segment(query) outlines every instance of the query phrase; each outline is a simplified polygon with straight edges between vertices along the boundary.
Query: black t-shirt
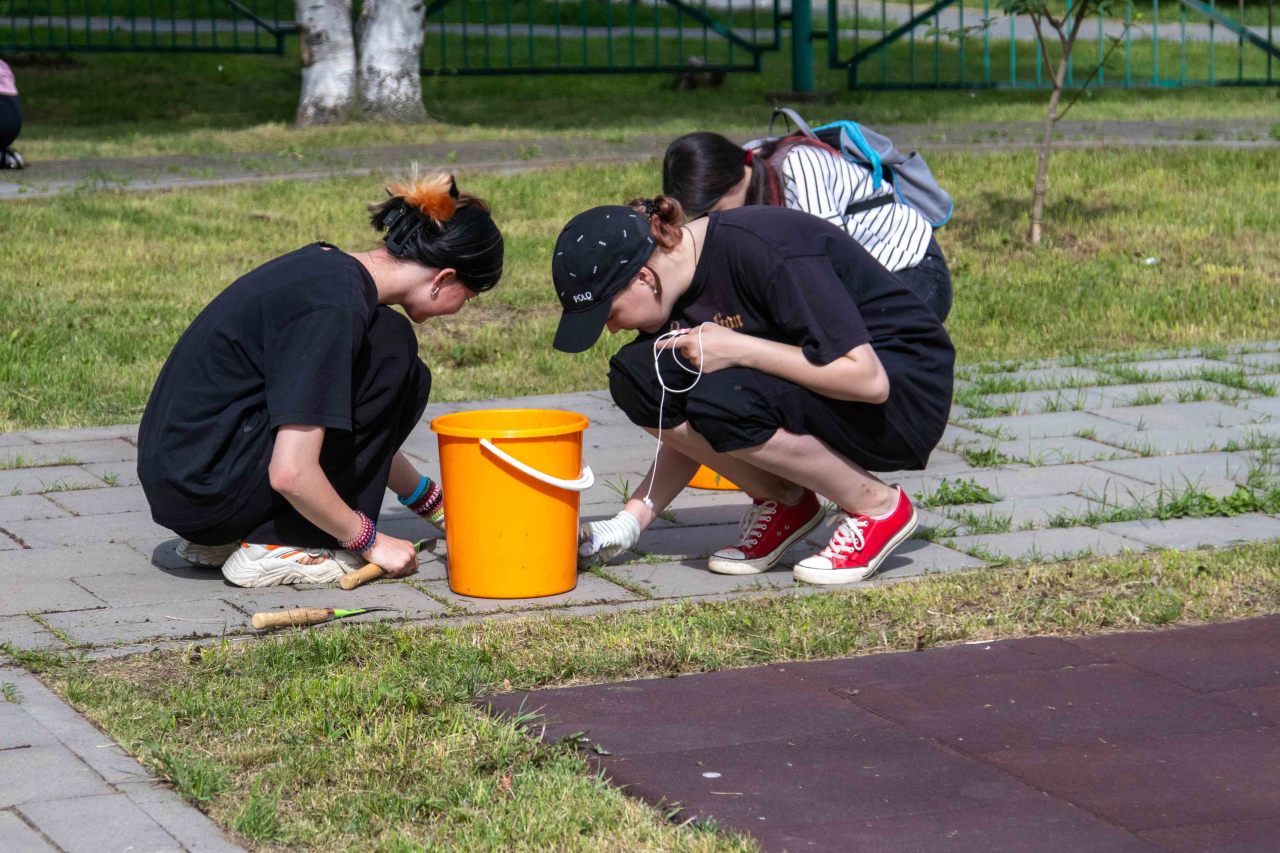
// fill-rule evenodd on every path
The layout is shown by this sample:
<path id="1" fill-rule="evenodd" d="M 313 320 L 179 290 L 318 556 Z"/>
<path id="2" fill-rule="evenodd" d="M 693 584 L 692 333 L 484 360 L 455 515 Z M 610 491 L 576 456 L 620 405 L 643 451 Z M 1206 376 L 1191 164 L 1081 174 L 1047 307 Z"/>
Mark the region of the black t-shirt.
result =
<path id="1" fill-rule="evenodd" d="M 367 271 L 356 259 L 326 244 L 313 244 L 271 261 L 242 276 L 217 296 L 197 317 L 177 342 L 156 382 L 140 425 L 138 473 L 156 522 L 172 529 L 206 528 L 227 519 L 261 483 L 267 472 L 277 426 L 303 424 L 350 431 L 353 408 L 353 369 L 377 307 L 377 289 Z"/>
<path id="2" fill-rule="evenodd" d="M 808 213 L 779 207 L 751 206 L 711 214 L 691 287 L 673 308 L 672 327 L 693 327 L 708 320 L 749 335 L 799 346 L 810 363 L 827 365 L 861 344 L 871 343 L 890 380 L 890 394 L 885 406 L 886 418 L 925 463 L 943 433 L 949 415 L 953 391 L 954 347 L 938 319 L 922 301 L 843 230 Z"/>

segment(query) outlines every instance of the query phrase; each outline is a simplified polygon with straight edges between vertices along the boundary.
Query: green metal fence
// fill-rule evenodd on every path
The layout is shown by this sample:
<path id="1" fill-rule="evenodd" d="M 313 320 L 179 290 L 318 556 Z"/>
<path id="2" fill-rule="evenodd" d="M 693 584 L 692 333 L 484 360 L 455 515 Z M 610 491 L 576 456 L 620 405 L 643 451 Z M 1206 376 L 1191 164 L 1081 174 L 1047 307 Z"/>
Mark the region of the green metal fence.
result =
<path id="1" fill-rule="evenodd" d="M 707 71 L 759 71 L 764 53 L 780 48 L 779 0 L 738 0 L 712 4 L 705 0 L 628 0 L 619 3 L 606 0 L 435 0 L 426 9 L 427 34 L 423 45 L 423 74 L 481 75 L 684 71 L 694 65 Z"/>
<path id="2" fill-rule="evenodd" d="M 283 53 L 285 36 L 295 31 L 293 0 L 0 0 L 0 51 L 117 51 L 254 53 Z"/>
<path id="3" fill-rule="evenodd" d="M 828 11 L 833 22 L 827 55 L 831 68 L 846 68 L 851 89 L 953 88 L 1038 88 L 1052 86 L 1030 17 L 1006 15 L 992 0 L 939 0 L 933 4 L 879 0 L 828 0 Z M 1126 88 L 1231 85 L 1273 85 L 1280 82 L 1280 24 L 1274 0 L 1226 5 L 1198 0 L 1127 0 L 1086 21 L 1068 64 L 1068 84 Z M 1050 62 L 1058 62 L 1057 39 L 1046 27 Z"/>

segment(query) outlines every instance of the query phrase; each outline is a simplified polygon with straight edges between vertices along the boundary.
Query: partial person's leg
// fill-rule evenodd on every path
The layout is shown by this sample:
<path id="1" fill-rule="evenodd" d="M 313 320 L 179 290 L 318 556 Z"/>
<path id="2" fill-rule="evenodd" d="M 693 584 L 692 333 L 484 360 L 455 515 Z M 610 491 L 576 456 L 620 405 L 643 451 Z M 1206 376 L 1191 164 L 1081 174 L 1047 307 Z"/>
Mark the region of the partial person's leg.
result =
<path id="1" fill-rule="evenodd" d="M 949 269 L 942 251 L 935 238 L 931 239 L 925 254 L 917 266 L 895 272 L 896 276 L 924 301 L 941 321 L 945 321 L 951 308 L 953 299 L 953 287 Z"/>
<path id="2" fill-rule="evenodd" d="M 327 430 L 319 463 L 333 487 L 348 504 L 376 522 L 380 512 L 393 459 L 425 410 L 431 385 L 430 373 L 417 357 L 417 340 L 409 323 L 389 308 L 379 307 L 368 335 L 369 345 L 357 360 L 353 385 L 355 392 L 352 431 Z M 277 503 L 278 512 L 255 527 L 246 538 L 257 542 L 283 542 L 306 547 L 332 548 L 334 538 L 302 517 L 282 496 Z"/>
<path id="3" fill-rule="evenodd" d="M 5 95 L 0 97 L 0 168 L 15 169 L 24 168 L 26 164 L 22 157 L 15 151 L 11 147 L 20 133 L 22 125 L 21 102 L 19 96 Z"/>
<path id="4" fill-rule="evenodd" d="M 345 502 L 377 522 L 393 459 L 424 411 L 430 388 L 430 373 L 417 358 L 417 341 L 410 324 L 389 309 L 379 307 L 370 330 L 369 345 L 357 360 L 354 379 L 355 394 L 352 431 L 327 430 L 319 461 L 328 479 Z M 334 538 L 310 522 L 269 486 L 236 517 L 249 523 L 244 543 L 223 566 L 224 576 L 241 586 L 262 586 L 286 583 L 331 581 L 364 563 L 358 556 L 335 550 Z"/>
<path id="5" fill-rule="evenodd" d="M 780 560 L 786 549 L 822 518 L 815 493 L 830 497 L 850 519 L 898 518 L 893 514 L 905 501 L 909 519 L 894 529 L 891 542 L 868 556 L 878 562 L 914 529 L 914 512 L 900 491 L 885 484 L 868 471 L 919 467 L 919 462 L 901 437 L 885 421 L 883 407 L 826 399 L 788 381 L 753 371 L 734 369 L 711 374 L 705 388 L 700 385 L 686 405 L 690 427 L 712 447 L 792 485 L 789 493 L 801 492 L 800 502 L 793 506 L 758 498 L 744 520 L 740 545 L 717 552 L 710 566 L 713 571 L 738 574 L 766 570 Z M 847 518 L 832 540 L 844 543 Z M 773 493 L 787 501 L 785 492 Z M 794 529 L 802 532 L 788 538 Z"/>

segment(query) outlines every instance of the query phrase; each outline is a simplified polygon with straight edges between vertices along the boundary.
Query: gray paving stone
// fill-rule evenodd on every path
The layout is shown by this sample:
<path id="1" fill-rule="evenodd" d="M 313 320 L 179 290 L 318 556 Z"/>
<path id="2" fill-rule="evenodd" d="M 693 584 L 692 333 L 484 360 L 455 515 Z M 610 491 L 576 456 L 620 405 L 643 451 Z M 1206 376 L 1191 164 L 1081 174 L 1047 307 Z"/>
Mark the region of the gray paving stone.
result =
<path id="1" fill-rule="evenodd" d="M 446 613 L 446 607 L 413 587 L 401 582 L 365 585 L 347 592 L 336 586 L 326 588 L 301 590 L 285 587 L 257 589 L 233 590 L 227 599 L 238 608 L 249 614 L 294 608 L 331 607 L 348 609 L 381 607 L 390 610 L 346 618 L 343 623 L 381 621 L 399 616 L 408 619 L 428 618 Z"/>
<path id="2" fill-rule="evenodd" d="M 956 451 L 968 445 L 989 443 L 993 440 L 992 436 L 950 422 L 945 429 L 938 446 Z"/>
<path id="3" fill-rule="evenodd" d="M 1089 492 L 1105 488 L 1108 483 L 1138 486 L 1142 483 L 1127 477 L 1121 472 L 1103 470 L 1098 466 L 1119 464 L 1107 462 L 1089 464 L 1051 465 L 1019 469 L 988 469 L 973 473 L 965 479 L 984 487 L 1000 500 L 1066 494 L 1079 494 L 1088 496 Z M 1139 462 L 1144 460 L 1134 459 L 1120 461 Z"/>
<path id="4" fill-rule="evenodd" d="M 83 466 L 51 466 L 4 470 L 0 470 L 0 494 L 8 495 L 42 493 L 68 489 L 104 487 L 106 483 Z"/>
<path id="5" fill-rule="evenodd" d="M 70 513 L 80 516 L 92 516 L 132 512 L 149 513 L 150 509 L 141 486 L 134 485 L 53 493 L 41 497 L 52 506 L 56 505 Z"/>
<path id="6" fill-rule="evenodd" d="M 1154 519 L 1100 525 L 1099 529 L 1159 547 L 1182 549 L 1210 546 L 1224 547 L 1253 542 L 1280 540 L 1280 519 L 1260 514 L 1245 514 L 1226 518 L 1185 518 L 1162 521 Z"/>
<path id="7" fill-rule="evenodd" d="M 987 445 L 1014 462 L 1021 462 L 1033 465 L 1059 465 L 1103 459 L 1126 458 L 1133 456 L 1132 452 L 1112 445 L 1074 436 L 1060 436 L 1049 438 L 1034 438 L 995 442 Z"/>
<path id="8" fill-rule="evenodd" d="M 250 631 L 249 617 L 222 600 L 177 602 L 165 605 L 125 606 L 51 614 L 46 618 L 52 627 L 65 632 L 74 642 L 91 645 L 121 644 L 156 639 L 171 639 L 216 637 L 227 633 Z"/>
<path id="9" fill-rule="evenodd" d="M 1111 398 L 1104 388 L 1087 387 L 1086 388 L 1054 389 L 982 395 L 979 399 L 987 405 L 1021 414 L 1055 413 L 1099 408 L 1108 405 Z"/>
<path id="10" fill-rule="evenodd" d="M 445 581 L 430 582 L 423 586 L 433 594 L 470 613 L 482 613 L 499 610 L 545 608 L 600 602 L 621 602 L 638 600 L 640 596 L 595 574 L 580 573 L 574 590 L 559 595 L 520 599 L 492 599 L 463 596 L 453 592 Z M 613 567 L 608 567 L 606 571 L 613 573 Z"/>
<path id="11" fill-rule="evenodd" d="M 19 811 L 33 824 L 67 853 L 98 853 L 103 850 L 182 851 L 182 846 L 124 794 L 114 793 L 103 795 L 29 802 L 19 807 Z"/>
<path id="12" fill-rule="evenodd" d="M 116 784 L 118 789 L 192 853 L 242 853 L 243 848 L 230 842 L 219 827 L 203 813 L 183 801 L 170 790 L 152 780 Z"/>
<path id="13" fill-rule="evenodd" d="M 1026 382 L 1031 387 L 1039 389 L 1053 389 L 1107 384 L 1116 380 L 1112 377 L 1093 369 L 1079 367 L 1050 366 L 1039 368 L 981 375 L 981 379 L 989 381 L 1009 380 Z"/>
<path id="14" fill-rule="evenodd" d="M 48 745 L 58 743 L 53 735 L 40 724 L 21 704 L 21 691 L 18 691 L 19 702 L 12 702 L 0 698 L 0 751 Z M 0 684 L 13 683 L 5 675 L 5 670 L 0 668 Z"/>
<path id="15" fill-rule="evenodd" d="M 953 520 L 961 522 L 971 514 L 981 519 L 1000 520 L 1007 518 L 1013 532 L 1028 525 L 1040 528 L 1048 527 L 1050 522 L 1057 517 L 1073 518 L 1084 514 L 1097 506 L 1096 502 L 1078 495 L 1069 494 L 1038 497 L 1025 497 L 1001 501 L 990 504 L 973 504 L 945 507 L 940 510 Z"/>
<path id="16" fill-rule="evenodd" d="M 636 549 L 647 555 L 661 556 L 673 559 L 695 559 L 708 556 L 717 550 L 738 542 L 738 528 L 737 524 L 697 527 L 673 527 L 661 529 L 653 528 L 642 535 Z"/>
<path id="17" fill-rule="evenodd" d="M 49 611 L 102 607 L 105 603 L 70 580 L 71 569 L 95 561 L 108 564 L 115 560 L 125 559 L 132 561 L 143 559 L 137 552 L 119 545 L 92 548 L 70 549 L 54 553 L 44 550 L 28 550 L 0 552 L 0 582 L 7 593 L 0 597 L 0 616 Z"/>
<path id="18" fill-rule="evenodd" d="M 14 539 L 10 533 L 0 528 L 0 551 L 9 551 L 22 550 L 22 545 Z"/>
<path id="19" fill-rule="evenodd" d="M 1227 484 L 1243 482 L 1251 465 L 1247 454 L 1236 452 L 1203 453 L 1109 461 L 1092 462 L 1093 467 L 1135 480 L 1178 489 L 1189 487 Z"/>
<path id="20" fill-rule="evenodd" d="M 137 567 L 122 571 L 118 569 L 103 573 L 92 565 L 70 571 L 73 581 L 111 606 L 176 604 L 181 602 L 218 600 L 236 593 L 237 588 L 227 583 L 218 569 L 198 567 L 187 565 L 177 569 L 161 569 L 143 561 L 138 561 Z"/>
<path id="21" fill-rule="evenodd" d="M 12 853 L 42 853 L 46 851 L 56 851 L 49 845 L 33 830 L 12 811 L 0 811 L 0 849 Z"/>
<path id="22" fill-rule="evenodd" d="M 8 448 L 35 444 L 29 438 L 19 433 L 0 433 L 0 447 Z"/>
<path id="23" fill-rule="evenodd" d="M 0 616 L 24 614 L 30 612 L 45 613 L 66 610 L 78 610 L 105 606 L 102 601 L 76 585 L 66 577 L 19 576 L 0 570 L 0 578 L 8 576 L 10 585 L 6 588 L 6 595 L 0 601 Z M 30 551 L 0 553 L 0 560 L 12 554 L 26 554 Z"/>
<path id="24" fill-rule="evenodd" d="M 1175 455 L 1223 450 L 1241 447 L 1280 443 L 1280 422 L 1267 424 L 1253 424 L 1229 427 L 1186 428 L 1172 427 L 1136 430 L 1125 424 L 1097 432 L 1097 439 L 1145 456 L 1164 455 Z"/>
<path id="25" fill-rule="evenodd" d="M 1259 352 L 1257 353 L 1247 353 L 1234 355 L 1232 359 L 1250 367 L 1257 368 L 1270 371 L 1280 369 L 1280 352 Z"/>
<path id="26" fill-rule="evenodd" d="M 23 616 L 0 616 L 0 644 L 10 644 L 19 649 L 63 648 L 64 644 L 55 636 L 29 617 Z"/>
<path id="27" fill-rule="evenodd" d="M 87 463 L 80 466 L 110 486 L 135 486 L 139 484 L 135 463 L 129 462 L 105 462 L 103 463 Z"/>
<path id="28" fill-rule="evenodd" d="M 980 553 L 1015 560 L 1051 561 L 1084 556 L 1112 555 L 1128 551 L 1143 551 L 1147 547 L 1144 543 L 1124 538 L 1115 534 L 1086 527 L 1066 528 L 956 537 L 947 543 L 952 547 L 966 551 L 975 549 Z"/>
<path id="29" fill-rule="evenodd" d="M 1273 396 L 1269 397 L 1261 397 L 1244 401 L 1239 405 L 1253 412 L 1271 417 L 1275 419 L 1280 419 L 1280 396 Z"/>
<path id="30" fill-rule="evenodd" d="M 45 729 L 99 777 L 111 784 L 148 779 L 146 771 L 117 744 L 73 710 L 35 677 L 25 672 L 19 672 L 13 678 L 23 696 L 23 707 Z M 75 792 L 57 793 L 55 796 L 75 796 Z"/>
<path id="31" fill-rule="evenodd" d="M 74 428 L 25 431 L 22 435 L 36 443 L 47 443 L 81 441 L 91 441 L 115 439 L 125 439 L 136 442 L 138 431 L 138 424 L 125 424 L 100 427 Z"/>
<path id="32" fill-rule="evenodd" d="M 1198 401 L 1181 403 L 1165 403 L 1153 405 L 1110 408 L 1097 412 L 1100 417 L 1125 424 L 1140 430 L 1167 428 L 1198 429 L 1227 427 L 1266 421 L 1259 414 L 1248 409 L 1215 401 Z"/>
<path id="33" fill-rule="evenodd" d="M 1004 436 L 1011 440 L 1068 436 L 1072 436 L 1096 430 L 1100 427 L 1110 426 L 1114 424 L 1089 412 L 1073 412 L 1002 416 L 974 419 L 969 422 L 977 428 Z"/>
<path id="34" fill-rule="evenodd" d="M 20 521 L 50 518 L 65 517 L 70 514 L 42 495 L 6 495 L 0 497 L 0 525 L 12 521 Z"/>
<path id="35" fill-rule="evenodd" d="M 50 519 L 5 523 L 4 528 L 20 539 L 30 548 L 42 549 L 82 545 L 86 542 L 150 542 L 173 538 L 173 533 L 154 523 L 149 512 L 129 512 L 106 515 Z"/>
<path id="36" fill-rule="evenodd" d="M 1112 366 L 1121 367 L 1127 371 L 1140 371 L 1153 379 L 1171 379 L 1194 378 L 1201 376 L 1205 371 L 1216 371 L 1231 370 L 1237 366 L 1224 361 L 1196 356 L 1190 357 L 1148 360 L 1122 363 Z"/>
<path id="37" fill-rule="evenodd" d="M 762 574 L 735 576 L 712 573 L 706 567 L 706 561 L 684 561 L 653 564 L 612 565 L 605 568 L 608 573 L 645 590 L 655 598 L 677 598 L 743 592 L 771 588 L 791 588 L 796 586 L 791 570 L 791 563 L 784 562 L 771 571 Z"/>
<path id="38" fill-rule="evenodd" d="M 854 584 L 833 586 L 858 586 L 886 578 L 896 579 L 968 569 L 981 568 L 985 563 L 961 552 L 936 543 L 913 538 L 903 543 L 885 560 L 877 574 L 871 581 Z"/>
<path id="39" fill-rule="evenodd" d="M 1256 396 L 1251 392 L 1207 380 L 1183 380 L 1175 381 L 1109 386 L 1104 389 L 1107 402 L 1098 408 L 1183 402 L 1191 402 L 1198 398 L 1232 402 Z"/>
<path id="40" fill-rule="evenodd" d="M 0 448 L 0 466 L 19 464 L 32 467 L 102 462 L 118 462 L 136 459 L 137 449 L 133 444 L 118 438 L 93 441 L 63 442 Z"/>
<path id="41" fill-rule="evenodd" d="M 59 743 L 22 749 L 0 750 L 0 808 L 59 797 L 91 796 L 111 793 L 109 786 L 94 772 L 69 750 Z"/>

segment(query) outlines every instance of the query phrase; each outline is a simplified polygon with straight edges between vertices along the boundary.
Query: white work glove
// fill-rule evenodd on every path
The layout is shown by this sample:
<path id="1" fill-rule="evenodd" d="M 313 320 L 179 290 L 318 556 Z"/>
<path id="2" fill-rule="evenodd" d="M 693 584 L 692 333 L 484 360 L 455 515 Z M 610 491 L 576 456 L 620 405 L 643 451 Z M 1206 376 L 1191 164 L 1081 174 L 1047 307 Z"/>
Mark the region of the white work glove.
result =
<path id="1" fill-rule="evenodd" d="M 580 561 L 585 562 L 595 558 L 605 562 L 637 544 L 641 532 L 640 522 L 636 517 L 624 510 L 619 512 L 613 519 L 590 522 L 580 526 L 578 554 Z"/>

